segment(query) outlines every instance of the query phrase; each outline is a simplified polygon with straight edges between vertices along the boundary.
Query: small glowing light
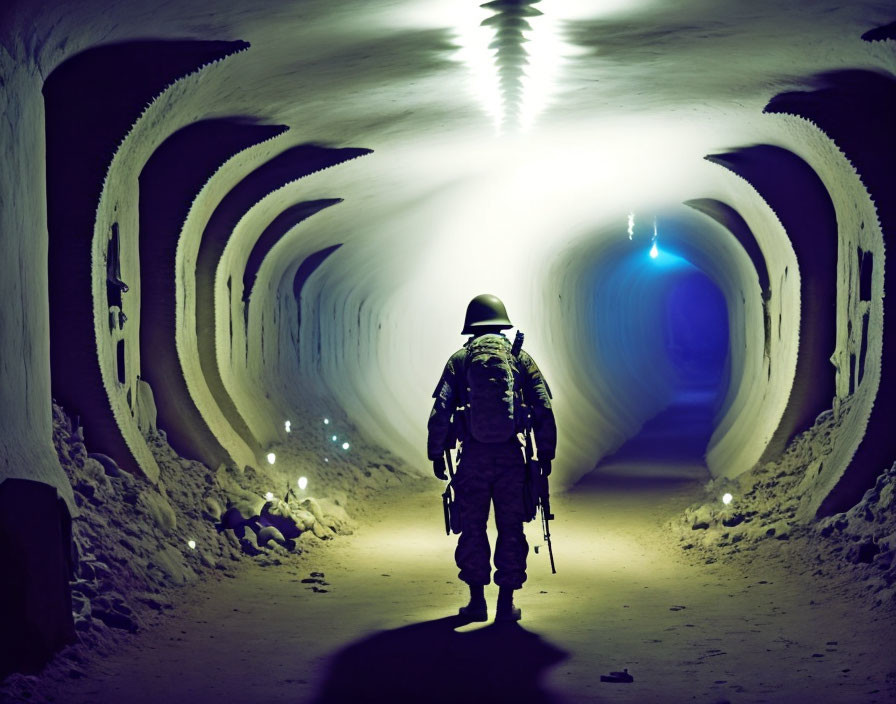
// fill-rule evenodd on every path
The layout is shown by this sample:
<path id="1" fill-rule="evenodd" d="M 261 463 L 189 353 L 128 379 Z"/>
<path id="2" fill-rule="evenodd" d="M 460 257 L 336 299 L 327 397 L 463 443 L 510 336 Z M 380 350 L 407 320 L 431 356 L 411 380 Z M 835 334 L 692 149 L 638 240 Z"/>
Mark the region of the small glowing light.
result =
<path id="1" fill-rule="evenodd" d="M 326 458 L 325 456 L 324 461 L 328 463 L 329 461 L 327 457 Z"/>
<path id="2" fill-rule="evenodd" d="M 276 461 L 276 457 L 275 453 L 271 452 L 267 454 L 267 460 L 269 464 L 273 465 Z"/>
<path id="3" fill-rule="evenodd" d="M 265 495 L 266 500 L 270 501 L 274 499 L 274 494 L 271 492 L 267 492 Z"/>
<path id="4" fill-rule="evenodd" d="M 307 486 L 309 480 L 305 477 L 303 476 L 298 479 L 298 486 L 300 490 L 305 490 Z"/>
<path id="5" fill-rule="evenodd" d="M 291 421 L 286 419 L 285 424 L 285 431 L 288 433 L 292 432 L 291 431 Z"/>
<path id="6" fill-rule="evenodd" d="M 328 425 L 330 422 L 328 418 L 324 418 L 323 421 L 324 425 Z"/>
<path id="7" fill-rule="evenodd" d="M 195 540 L 188 540 L 187 543 L 189 548 L 195 550 L 197 545 Z"/>
<path id="8" fill-rule="evenodd" d="M 629 240 L 633 240 L 634 228 L 634 213 L 629 213 L 628 218 L 628 236 Z"/>
<path id="9" fill-rule="evenodd" d="M 335 435 L 332 436 L 332 441 L 335 442 L 337 441 L 337 436 Z"/>
<path id="10" fill-rule="evenodd" d="M 658 248 L 656 242 L 654 242 L 651 248 L 649 253 L 650 257 L 654 259 L 658 257 L 658 252 L 659 254 Z"/>
<path id="11" fill-rule="evenodd" d="M 351 445 L 347 442 L 342 443 L 342 447 L 344 450 L 348 450 L 350 446 Z"/>
<path id="12" fill-rule="evenodd" d="M 723 504 L 727 505 L 731 503 L 733 498 L 732 494 L 728 493 L 726 493 L 722 496 L 722 500 Z"/>

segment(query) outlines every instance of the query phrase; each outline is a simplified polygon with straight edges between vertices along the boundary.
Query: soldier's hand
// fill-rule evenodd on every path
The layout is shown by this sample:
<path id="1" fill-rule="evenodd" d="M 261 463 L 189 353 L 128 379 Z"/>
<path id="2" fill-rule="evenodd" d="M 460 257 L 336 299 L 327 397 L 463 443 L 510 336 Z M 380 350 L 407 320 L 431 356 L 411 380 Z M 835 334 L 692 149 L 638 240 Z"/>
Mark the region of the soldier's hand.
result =
<path id="1" fill-rule="evenodd" d="M 541 460 L 540 463 L 542 470 L 542 472 L 545 477 L 550 476 L 552 468 L 551 463 L 552 465 L 552 460 Z"/>
<path id="2" fill-rule="evenodd" d="M 433 461 L 433 469 L 435 477 L 441 480 L 447 481 L 448 477 L 446 473 L 446 466 L 444 457 L 440 457 L 434 460 Z"/>

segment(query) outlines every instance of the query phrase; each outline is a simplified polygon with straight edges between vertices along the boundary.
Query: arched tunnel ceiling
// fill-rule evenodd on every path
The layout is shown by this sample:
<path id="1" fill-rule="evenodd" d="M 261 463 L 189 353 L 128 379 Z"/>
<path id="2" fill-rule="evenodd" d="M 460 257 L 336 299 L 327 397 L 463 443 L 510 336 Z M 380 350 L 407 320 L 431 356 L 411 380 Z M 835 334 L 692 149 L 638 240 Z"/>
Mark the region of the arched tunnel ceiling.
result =
<path id="1" fill-rule="evenodd" d="M 488 290 L 501 295 L 555 389 L 561 429 L 618 412 L 579 399 L 576 372 L 557 360 L 575 361 L 568 328 L 581 323 L 581 304 L 561 296 L 583 290 L 575 256 L 602 251 L 601 239 L 626 238 L 625 215 L 634 213 L 644 243 L 646 222 L 687 202 L 717 202 L 734 211 L 737 233 L 717 227 L 696 228 L 692 247 L 730 274 L 726 300 L 744 303 L 730 314 L 748 339 L 765 334 L 768 359 L 768 310 L 749 301 L 757 276 L 764 300 L 768 282 L 786 292 L 769 298 L 785 328 L 799 326 L 799 302 L 783 283 L 795 255 L 770 197 L 748 177 L 752 190 L 703 157 L 757 145 L 792 150 L 831 188 L 824 151 L 796 144 L 792 120 L 763 112 L 775 96 L 812 88 L 812 77 L 845 70 L 893 68 L 892 56 L 861 37 L 892 20 L 890 8 L 872 1 L 825 8 L 817 3 L 663 2 L 491 2 L 324 2 L 216 3 L 88 0 L 74 7 L 60 3 L 9 6 L 0 25 L 0 41 L 19 62 L 34 61 L 42 77 L 91 47 L 163 40 L 210 41 L 208 55 L 150 87 L 138 75 L 116 75 L 117 82 L 140 81 L 153 103 L 139 119 L 146 135 L 109 135 L 123 174 L 136 178 L 158 144 L 193 122 L 251 118 L 270 126 L 271 140 L 233 156 L 224 146 L 206 185 L 176 196 L 181 209 L 194 202 L 180 236 L 198 259 L 194 324 L 211 413 L 201 401 L 183 417 L 203 418 L 195 453 L 220 460 L 220 423 L 255 460 L 277 434 L 269 431 L 307 389 L 345 410 L 364 432 L 413 461 L 420 460 L 429 393 L 444 360 L 457 345 L 463 308 L 471 296 Z M 581 474 L 607 445 L 593 438 L 572 438 L 557 464 L 568 479 Z M 774 378 L 761 349 L 735 361 L 743 380 L 758 373 Z M 782 384 L 799 374 L 793 340 L 779 334 Z M 107 204 L 138 200 L 124 176 L 105 183 Z M 313 168 L 289 158 L 313 147 L 341 153 Z M 340 244 L 303 280 L 300 297 L 292 291 L 301 263 Z M 280 159 L 283 172 L 256 189 L 252 180 Z M 737 455 L 737 472 L 759 459 L 763 447 Z M 169 290 L 158 319 L 171 326 L 174 294 Z M 222 303 L 225 285 L 252 286 Z M 218 212 L 248 192 L 222 225 Z M 161 95 L 162 86 L 193 71 L 197 74 Z M 297 346 L 297 359 L 285 360 L 283 339 Z M 742 402 L 758 414 L 770 396 Z M 229 304 L 229 344 L 219 322 Z M 105 99 L 94 87 L 89 99 L 98 107 Z M 783 413 L 787 398 L 776 400 L 773 415 Z M 173 257 L 169 222 L 165 258 Z M 749 264 L 763 255 L 766 269 Z"/>

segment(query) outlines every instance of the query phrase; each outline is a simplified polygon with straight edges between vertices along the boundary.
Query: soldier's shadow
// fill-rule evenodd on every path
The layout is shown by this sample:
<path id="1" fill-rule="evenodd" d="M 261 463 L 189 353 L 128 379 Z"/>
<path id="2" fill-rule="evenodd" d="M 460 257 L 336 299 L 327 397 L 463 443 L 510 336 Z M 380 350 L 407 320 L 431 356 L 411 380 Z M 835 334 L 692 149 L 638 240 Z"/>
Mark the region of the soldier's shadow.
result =
<path id="1" fill-rule="evenodd" d="M 558 704 L 563 700 L 544 689 L 541 680 L 547 669 L 566 659 L 569 654 L 516 624 L 490 624 L 474 630 L 459 632 L 454 629 L 466 622 L 454 616 L 380 632 L 350 645 L 333 656 L 319 694 L 314 701 L 318 704 L 342 704 L 346 702 L 435 703 L 467 704 L 505 702 L 509 704 Z"/>

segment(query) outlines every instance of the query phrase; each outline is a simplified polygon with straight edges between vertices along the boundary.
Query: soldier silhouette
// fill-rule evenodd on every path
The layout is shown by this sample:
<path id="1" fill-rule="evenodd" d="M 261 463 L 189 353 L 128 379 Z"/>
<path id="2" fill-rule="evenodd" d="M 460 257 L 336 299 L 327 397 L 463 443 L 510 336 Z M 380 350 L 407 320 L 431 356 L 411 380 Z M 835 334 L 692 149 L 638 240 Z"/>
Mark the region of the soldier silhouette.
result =
<path id="1" fill-rule="evenodd" d="M 495 621 L 519 621 L 521 610 L 513 605 L 513 593 L 525 583 L 528 546 L 522 525 L 528 519 L 525 499 L 526 463 L 521 436 L 530 423 L 543 476 L 549 475 L 556 445 L 556 431 L 549 388 L 532 357 L 522 349 L 516 350 L 501 331 L 512 327 L 503 302 L 494 295 L 482 294 L 468 304 L 462 334 L 472 337 L 449 358 L 433 396 L 435 400 L 428 424 L 428 455 L 437 478 L 447 480 L 444 451 L 460 441 L 457 473 L 452 481 L 461 530 L 455 554 L 460 580 L 469 585 L 470 602 L 459 610 L 460 615 L 471 621 L 485 621 L 489 617 L 483 589 L 491 579 L 491 551 L 486 530 L 490 507 L 494 503 L 497 534 L 494 556 L 494 582 L 500 587 Z"/>

